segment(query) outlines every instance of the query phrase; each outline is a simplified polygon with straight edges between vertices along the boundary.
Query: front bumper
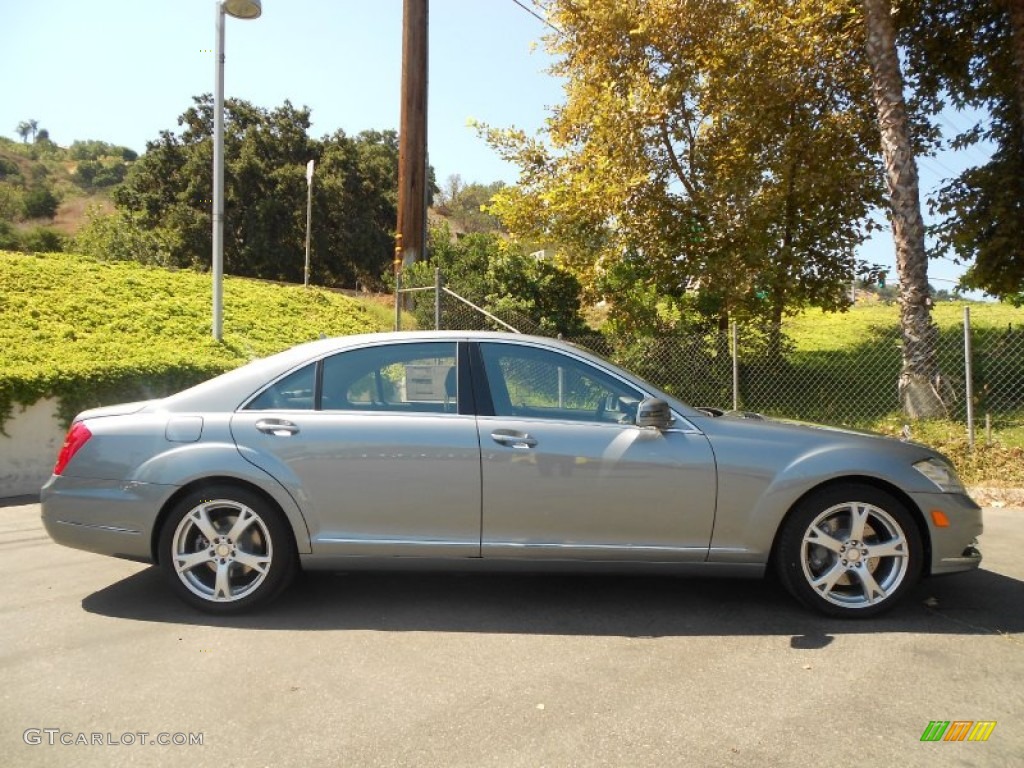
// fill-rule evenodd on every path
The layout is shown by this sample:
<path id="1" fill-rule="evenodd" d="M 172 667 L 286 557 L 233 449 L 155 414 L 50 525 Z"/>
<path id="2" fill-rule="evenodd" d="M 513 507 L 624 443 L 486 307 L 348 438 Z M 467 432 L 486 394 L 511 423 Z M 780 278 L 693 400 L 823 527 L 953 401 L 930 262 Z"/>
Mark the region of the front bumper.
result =
<path id="1" fill-rule="evenodd" d="M 931 544 L 930 575 L 938 575 L 975 569 L 981 564 L 982 556 L 977 547 L 977 537 L 983 533 L 982 509 L 966 494 L 942 493 L 912 493 L 912 497 L 925 518 Z M 940 527 L 934 522 L 933 510 L 942 513 L 949 522 L 948 526 Z"/>
<path id="2" fill-rule="evenodd" d="M 152 531 L 159 511 L 175 489 L 171 486 L 79 478 L 53 475 L 43 487 L 40 494 L 43 526 L 57 544 L 87 551 L 139 561 L 152 562 Z"/>

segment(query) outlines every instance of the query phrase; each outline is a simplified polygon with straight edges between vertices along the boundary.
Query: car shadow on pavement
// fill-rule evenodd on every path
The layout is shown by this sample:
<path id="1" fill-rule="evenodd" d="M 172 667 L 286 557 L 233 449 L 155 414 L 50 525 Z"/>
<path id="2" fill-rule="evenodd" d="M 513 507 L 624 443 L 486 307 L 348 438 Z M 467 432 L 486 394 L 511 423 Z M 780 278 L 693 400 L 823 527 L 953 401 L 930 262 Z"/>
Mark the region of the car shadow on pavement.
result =
<path id="1" fill-rule="evenodd" d="M 39 493 L 34 494 L 0 498 L 0 509 L 12 507 L 17 507 L 26 506 L 39 503 Z"/>
<path id="2" fill-rule="evenodd" d="M 445 573 L 303 573 L 279 599 L 262 611 L 227 617 L 212 616 L 190 608 L 174 598 L 157 567 L 151 567 L 83 598 L 82 607 L 87 612 L 122 619 L 190 625 L 277 630 L 369 630 L 389 632 L 411 631 L 645 637 L 755 635 L 790 635 L 793 648 L 813 649 L 826 646 L 836 634 L 895 632 L 977 635 L 1024 632 L 1024 582 L 982 569 L 965 574 L 926 580 L 889 613 L 868 621 L 824 618 L 799 607 L 774 580 L 703 579 L 656 576 L 588 575 L 525 575 Z"/>

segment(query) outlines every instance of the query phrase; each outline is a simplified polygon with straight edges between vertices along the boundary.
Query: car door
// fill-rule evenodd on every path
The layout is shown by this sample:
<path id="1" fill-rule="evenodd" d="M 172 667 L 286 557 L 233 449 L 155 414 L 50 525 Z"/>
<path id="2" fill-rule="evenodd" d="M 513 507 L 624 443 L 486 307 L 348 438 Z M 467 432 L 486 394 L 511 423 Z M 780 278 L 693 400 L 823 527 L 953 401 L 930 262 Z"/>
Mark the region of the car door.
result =
<path id="1" fill-rule="evenodd" d="M 231 429 L 242 455 L 287 486 L 301 507 L 309 527 L 314 555 L 340 555 L 459 557 L 479 556 L 481 503 L 479 445 L 468 387 L 460 387 L 457 341 L 412 341 L 374 345 L 342 352 L 313 363 L 275 382 L 234 415 Z"/>
<path id="2" fill-rule="evenodd" d="M 716 495 L 716 471 L 713 453 L 706 436 L 679 419 L 676 427 L 662 431 L 634 425 L 636 406 L 646 394 L 610 372 L 563 351 L 517 342 L 487 341 L 474 350 L 474 375 L 485 383 L 478 398 L 483 488 L 482 554 L 484 558 L 622 560 L 657 562 L 689 562 L 706 560 L 714 519 Z"/>

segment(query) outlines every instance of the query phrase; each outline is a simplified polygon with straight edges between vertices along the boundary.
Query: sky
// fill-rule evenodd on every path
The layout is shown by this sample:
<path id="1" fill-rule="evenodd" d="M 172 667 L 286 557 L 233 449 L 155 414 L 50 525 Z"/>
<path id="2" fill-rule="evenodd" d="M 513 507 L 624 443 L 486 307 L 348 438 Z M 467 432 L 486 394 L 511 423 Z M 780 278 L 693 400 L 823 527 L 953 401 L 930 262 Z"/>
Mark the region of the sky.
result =
<path id="1" fill-rule="evenodd" d="M 0 71 L 5 72 L 0 101 L 0 134 L 17 140 L 16 125 L 33 118 L 63 147 L 75 140 L 97 139 L 141 151 L 165 129 L 177 130 L 176 118 L 190 106 L 192 96 L 213 91 L 215 15 L 214 0 L 0 0 Z M 226 19 L 225 93 L 271 110 L 286 101 L 312 109 L 312 136 L 319 137 L 341 129 L 351 135 L 367 129 L 397 129 L 399 116 L 402 0 L 263 0 L 263 15 L 255 20 Z M 471 119 L 502 127 L 514 125 L 531 133 L 542 127 L 551 107 L 561 102 L 561 82 L 546 72 L 551 63 L 540 42 L 548 28 L 512 0 L 430 0 L 428 139 L 429 159 L 440 183 L 454 173 L 468 182 L 516 181 L 515 168 L 501 161 L 468 124 Z M 983 151 L 975 149 L 964 154 L 946 153 L 919 161 L 923 196 L 967 165 L 985 161 Z M 895 278 L 893 244 L 887 232 L 862 247 L 859 257 L 888 267 Z M 951 289 L 964 268 L 945 260 L 932 260 L 929 275 L 934 287 Z M 970 125 L 970 116 L 945 113 L 941 124 L 951 134 Z"/>

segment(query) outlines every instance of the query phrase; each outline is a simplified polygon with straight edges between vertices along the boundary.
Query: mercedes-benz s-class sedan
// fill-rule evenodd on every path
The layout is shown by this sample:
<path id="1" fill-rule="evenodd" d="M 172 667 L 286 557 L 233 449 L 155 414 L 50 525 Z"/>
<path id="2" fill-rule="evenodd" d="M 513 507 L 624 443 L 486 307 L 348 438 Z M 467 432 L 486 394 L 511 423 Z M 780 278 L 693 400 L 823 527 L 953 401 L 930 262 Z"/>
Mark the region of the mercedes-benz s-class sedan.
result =
<path id="1" fill-rule="evenodd" d="M 945 458 L 925 446 L 877 436 L 692 408 L 599 357 L 557 340 L 499 333 L 422 332 L 355 336 L 317 341 L 259 360 L 165 399 L 88 410 L 76 417 L 41 497 L 44 526 L 56 542 L 83 550 L 159 564 L 173 590 L 190 605 L 214 613 L 234 613 L 266 603 L 283 591 L 298 569 L 592 569 L 760 577 L 771 567 L 796 600 L 827 615 L 862 617 L 885 611 L 923 577 L 974 569 L 982 558 L 975 547 L 982 516 Z"/>

